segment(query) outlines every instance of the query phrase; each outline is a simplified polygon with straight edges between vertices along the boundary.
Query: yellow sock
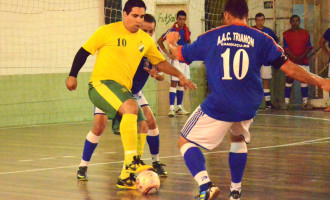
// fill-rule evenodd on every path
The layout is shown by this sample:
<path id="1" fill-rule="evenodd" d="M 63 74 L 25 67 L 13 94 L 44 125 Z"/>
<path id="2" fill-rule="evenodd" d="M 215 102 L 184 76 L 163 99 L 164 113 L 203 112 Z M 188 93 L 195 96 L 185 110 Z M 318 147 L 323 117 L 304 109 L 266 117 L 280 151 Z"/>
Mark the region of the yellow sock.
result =
<path id="1" fill-rule="evenodd" d="M 145 144 L 147 136 L 147 133 L 138 133 L 137 136 L 137 154 L 141 156 L 142 157 Z"/>
<path id="2" fill-rule="evenodd" d="M 133 156 L 137 154 L 137 118 L 138 116 L 134 114 L 123 114 L 119 129 L 120 129 L 120 133 L 125 154 L 125 163 L 128 164 L 132 162 L 133 158 Z"/>
<path id="3" fill-rule="evenodd" d="M 126 166 L 125 162 L 124 162 L 122 170 L 120 175 L 120 179 L 125 179 L 129 177 L 130 175 L 130 174 L 126 172 Z"/>

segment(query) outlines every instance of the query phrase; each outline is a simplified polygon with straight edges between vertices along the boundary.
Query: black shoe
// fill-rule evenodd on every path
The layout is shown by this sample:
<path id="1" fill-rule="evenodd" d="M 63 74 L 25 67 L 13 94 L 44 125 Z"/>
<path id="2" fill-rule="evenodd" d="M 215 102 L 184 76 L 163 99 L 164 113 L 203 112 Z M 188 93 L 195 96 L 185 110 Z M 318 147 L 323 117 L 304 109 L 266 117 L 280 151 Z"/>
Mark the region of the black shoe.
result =
<path id="1" fill-rule="evenodd" d="M 77 179 L 80 181 L 86 181 L 88 180 L 87 173 L 87 166 L 83 166 L 79 167 L 79 168 L 77 172 Z"/>
<path id="2" fill-rule="evenodd" d="M 142 172 L 143 171 L 149 170 L 153 169 L 153 167 L 145 164 L 140 158 L 140 155 L 137 155 L 133 157 L 133 161 L 130 164 L 126 165 L 126 169 L 128 173 L 133 173 L 133 174 Z"/>
<path id="3" fill-rule="evenodd" d="M 118 178 L 118 180 L 116 186 L 117 188 L 122 189 L 137 189 L 136 184 L 136 179 L 134 175 L 135 174 L 130 174 L 130 176 L 128 178 L 124 179 Z"/>
<path id="4" fill-rule="evenodd" d="M 241 192 L 237 190 L 234 190 L 230 192 L 229 196 L 230 200 L 240 200 L 241 196 Z"/>
<path id="5" fill-rule="evenodd" d="M 169 174 L 164 170 L 163 166 L 167 166 L 166 165 L 159 162 L 160 161 L 156 161 L 152 163 L 152 165 L 156 173 L 160 176 L 166 176 Z"/>
<path id="6" fill-rule="evenodd" d="M 200 194 L 194 198 L 197 200 L 212 200 L 216 198 L 220 193 L 220 189 L 214 185 L 210 183 L 209 184 L 208 189 L 205 191 L 200 191 Z"/>

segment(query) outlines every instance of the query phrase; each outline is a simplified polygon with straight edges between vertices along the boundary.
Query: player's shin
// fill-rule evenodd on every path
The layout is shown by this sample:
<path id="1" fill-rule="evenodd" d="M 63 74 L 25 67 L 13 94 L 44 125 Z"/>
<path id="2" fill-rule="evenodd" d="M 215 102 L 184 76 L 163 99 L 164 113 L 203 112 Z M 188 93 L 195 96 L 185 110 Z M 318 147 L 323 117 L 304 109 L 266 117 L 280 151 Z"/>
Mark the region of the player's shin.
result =
<path id="1" fill-rule="evenodd" d="M 141 156 L 142 157 L 145 144 L 147 136 L 147 133 L 138 133 L 137 136 L 137 154 Z"/>
<path id="2" fill-rule="evenodd" d="M 159 131 L 157 127 L 156 129 L 150 130 L 148 130 L 147 142 L 148 142 L 150 153 L 152 157 L 152 162 L 159 161 L 159 155 L 158 157 L 159 151 Z"/>
<path id="3" fill-rule="evenodd" d="M 131 163 L 133 159 L 133 158 L 137 153 L 137 118 L 138 116 L 134 114 L 123 114 L 121 123 L 119 129 L 120 127 L 120 133 L 125 154 L 125 160 L 126 164 Z"/>
<path id="4" fill-rule="evenodd" d="M 199 185 L 201 191 L 205 191 L 209 188 L 208 187 L 211 182 L 205 167 L 205 159 L 200 149 L 195 145 L 191 143 L 185 143 L 180 149 L 180 151 L 190 172 L 196 181 Z"/>
<path id="5" fill-rule="evenodd" d="M 243 175 L 247 160 L 247 146 L 245 142 L 244 141 L 242 142 L 232 142 L 231 145 L 229 156 L 229 163 L 231 174 L 231 185 L 230 189 L 231 191 L 235 190 L 240 191 L 241 189 L 241 183 Z"/>
<path id="6" fill-rule="evenodd" d="M 79 166 L 88 166 L 90 160 L 92 156 L 94 151 L 98 144 L 100 136 L 98 136 L 92 133 L 92 131 L 91 131 L 87 134 L 84 147 L 83 154 L 81 162 Z"/>

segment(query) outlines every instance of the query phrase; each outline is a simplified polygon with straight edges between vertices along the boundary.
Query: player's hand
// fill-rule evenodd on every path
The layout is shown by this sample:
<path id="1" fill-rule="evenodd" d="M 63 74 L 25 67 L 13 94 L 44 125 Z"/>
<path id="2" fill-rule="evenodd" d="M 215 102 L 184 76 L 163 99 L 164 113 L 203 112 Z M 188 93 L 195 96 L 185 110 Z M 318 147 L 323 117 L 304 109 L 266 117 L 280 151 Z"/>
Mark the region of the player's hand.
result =
<path id="1" fill-rule="evenodd" d="M 66 80 L 66 86 L 69 91 L 75 90 L 77 86 L 77 78 L 72 76 L 68 76 Z"/>
<path id="2" fill-rule="evenodd" d="M 158 73 L 158 71 L 156 67 L 154 66 L 153 65 L 151 69 L 147 68 L 149 67 L 144 67 L 144 69 L 147 73 L 148 71 L 148 73 L 151 77 L 155 77 Z"/>
<path id="3" fill-rule="evenodd" d="M 181 74 L 180 78 L 179 76 L 178 79 L 179 77 L 179 82 L 181 86 L 183 86 L 185 90 L 189 88 L 192 92 L 193 91 L 196 89 L 197 89 L 197 88 L 196 84 L 192 82 L 193 81 L 187 79 L 184 75 Z"/>
<path id="4" fill-rule="evenodd" d="M 169 54 L 168 57 L 172 60 L 176 60 L 177 59 L 175 55 L 171 54 Z"/>
<path id="5" fill-rule="evenodd" d="M 178 40 L 179 40 L 180 36 L 178 32 L 169 32 L 166 37 L 166 41 L 169 47 L 170 47 L 175 45 L 175 47 Z"/>
<path id="6" fill-rule="evenodd" d="M 330 79 L 322 79 L 320 87 L 322 87 L 320 88 L 326 91 L 330 92 Z"/>

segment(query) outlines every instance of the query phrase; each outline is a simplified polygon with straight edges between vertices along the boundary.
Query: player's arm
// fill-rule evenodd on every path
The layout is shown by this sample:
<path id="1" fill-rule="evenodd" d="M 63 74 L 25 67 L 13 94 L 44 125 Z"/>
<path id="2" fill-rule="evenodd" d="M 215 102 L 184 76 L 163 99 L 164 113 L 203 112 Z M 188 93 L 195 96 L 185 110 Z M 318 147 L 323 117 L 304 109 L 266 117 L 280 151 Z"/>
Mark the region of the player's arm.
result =
<path id="1" fill-rule="evenodd" d="M 287 56 L 291 59 L 290 60 L 296 61 L 296 57 L 297 58 L 290 50 L 286 40 L 284 36 L 283 37 L 283 47 Z"/>
<path id="2" fill-rule="evenodd" d="M 179 33 L 175 32 L 171 32 L 167 34 L 166 41 L 171 52 L 175 59 L 183 61 L 179 57 L 179 48 L 180 48 L 177 44 L 177 40 L 178 42 L 180 35 L 179 37 Z"/>
<path id="3" fill-rule="evenodd" d="M 162 35 L 158 40 L 157 43 L 162 50 L 169 58 L 174 59 L 176 58 L 165 48 L 164 43 L 165 39 L 163 38 L 166 36 Z"/>
<path id="4" fill-rule="evenodd" d="M 68 90 L 75 90 L 77 86 L 77 77 L 80 70 L 82 68 L 86 61 L 90 53 L 87 51 L 82 47 L 81 47 L 75 56 L 69 75 L 66 80 L 66 86 Z"/>
<path id="5" fill-rule="evenodd" d="M 160 71 L 165 73 L 179 78 L 179 81 L 182 86 L 186 89 L 190 88 L 193 91 L 197 88 L 195 84 L 191 81 L 187 79 L 186 78 L 181 72 L 171 65 L 166 61 L 159 62 L 156 66 Z"/>
<path id="6" fill-rule="evenodd" d="M 326 47 L 325 45 L 326 41 L 324 37 L 322 37 L 319 42 L 319 44 L 324 52 L 328 55 L 329 58 L 330 56 L 330 52 Z"/>
<path id="7" fill-rule="evenodd" d="M 154 78 L 158 81 L 160 81 L 164 80 L 164 75 L 159 73 L 159 70 L 154 66 L 153 65 L 151 69 L 150 69 L 146 67 L 144 67 L 144 70 L 148 72 L 150 76 Z"/>

